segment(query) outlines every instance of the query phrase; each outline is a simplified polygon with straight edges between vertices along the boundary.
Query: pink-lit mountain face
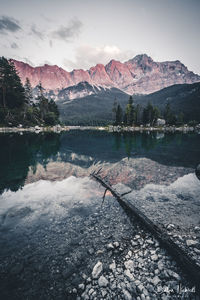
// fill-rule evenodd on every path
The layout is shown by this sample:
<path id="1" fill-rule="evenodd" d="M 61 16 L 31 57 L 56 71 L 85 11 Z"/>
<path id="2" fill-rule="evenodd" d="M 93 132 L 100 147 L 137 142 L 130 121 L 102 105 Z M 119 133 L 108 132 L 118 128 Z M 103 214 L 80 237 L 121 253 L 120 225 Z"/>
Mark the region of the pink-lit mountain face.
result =
<path id="1" fill-rule="evenodd" d="M 154 62 L 151 57 L 150 57 L 145 54 L 139 55 L 128 61 L 123 63 L 118 61 L 112 60 L 106 65 L 98 64 L 94 67 L 92 67 L 88 70 L 75 70 L 69 72 L 55 65 L 51 66 L 46 64 L 43 66 L 37 67 L 33 67 L 26 63 L 14 60 L 13 61 L 23 83 L 24 83 L 27 76 L 30 80 L 32 87 L 35 87 L 41 81 L 43 87 L 48 90 L 60 90 L 70 86 L 74 86 L 81 82 L 87 82 L 93 85 L 101 86 L 109 88 L 114 87 L 118 88 L 130 94 L 147 94 L 152 93 L 161 89 L 175 84 L 194 83 L 200 81 L 200 76 L 188 70 L 186 66 L 179 61 Z"/>

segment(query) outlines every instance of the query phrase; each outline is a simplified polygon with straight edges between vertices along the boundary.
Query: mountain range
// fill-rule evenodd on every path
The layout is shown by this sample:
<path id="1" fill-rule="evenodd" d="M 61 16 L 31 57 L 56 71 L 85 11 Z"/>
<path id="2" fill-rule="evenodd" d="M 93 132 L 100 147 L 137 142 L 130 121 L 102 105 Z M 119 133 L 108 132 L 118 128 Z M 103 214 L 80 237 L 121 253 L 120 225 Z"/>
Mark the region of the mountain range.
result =
<path id="1" fill-rule="evenodd" d="M 62 99 L 58 100 L 57 103 L 60 113 L 60 118 L 64 123 L 72 125 L 98 125 L 110 123 L 114 118 L 112 111 L 115 98 L 118 104 L 119 102 L 124 112 L 130 96 L 126 93 L 116 88 L 105 89 L 103 88 L 97 93 L 88 95 L 81 98 L 74 99 L 73 101 Z M 200 122 L 200 82 L 192 84 L 183 84 L 173 85 L 150 94 L 146 95 L 133 95 L 134 105 L 140 104 L 141 107 L 145 107 L 149 101 L 158 108 L 162 113 L 167 103 L 169 103 L 173 113 L 177 115 L 181 112 L 184 114 L 184 119 L 186 122 L 193 120 Z M 87 89 L 92 91 L 94 87 L 87 84 Z M 85 87 L 85 83 L 79 83 L 79 89 L 83 84 Z"/>
<path id="2" fill-rule="evenodd" d="M 70 100 L 97 93 L 103 89 L 116 88 L 128 94 L 149 94 L 175 84 L 195 83 L 200 81 L 200 76 L 188 70 L 187 67 L 178 60 L 174 61 L 156 62 L 150 57 L 145 54 L 141 54 L 123 63 L 112 59 L 107 65 L 99 64 L 87 70 L 80 69 L 69 72 L 55 65 L 50 65 L 46 64 L 43 66 L 33 67 L 26 63 L 12 59 L 16 68 L 23 83 L 25 83 L 26 77 L 28 77 L 33 88 L 34 88 L 41 82 L 46 91 L 54 96 L 58 99 L 61 99 Z M 78 85 L 83 82 L 85 83 L 85 87 Z M 87 89 L 89 83 L 89 92 Z"/>
<path id="3" fill-rule="evenodd" d="M 112 60 L 106 65 L 98 64 L 88 70 L 75 70 L 69 72 L 55 65 L 51 66 L 46 64 L 39 67 L 33 67 L 26 63 L 14 60 L 13 61 L 23 84 L 28 76 L 33 88 L 33 94 L 35 98 L 38 92 L 37 85 L 41 82 L 44 89 L 44 94 L 49 98 L 51 97 L 56 100 L 60 113 L 60 117 L 63 122 L 67 124 L 82 125 L 93 125 L 110 123 L 114 118 L 112 111 L 115 98 L 124 111 L 130 94 L 134 94 L 134 103 L 143 107 L 149 102 L 158 107 L 162 113 L 167 102 L 170 103 L 172 111 L 177 115 L 182 111 L 185 117 L 185 121 L 193 120 L 200 121 L 200 76 L 188 70 L 186 66 L 179 61 L 154 62 L 150 56 L 144 55 L 138 55 L 124 63 L 118 61 Z"/>

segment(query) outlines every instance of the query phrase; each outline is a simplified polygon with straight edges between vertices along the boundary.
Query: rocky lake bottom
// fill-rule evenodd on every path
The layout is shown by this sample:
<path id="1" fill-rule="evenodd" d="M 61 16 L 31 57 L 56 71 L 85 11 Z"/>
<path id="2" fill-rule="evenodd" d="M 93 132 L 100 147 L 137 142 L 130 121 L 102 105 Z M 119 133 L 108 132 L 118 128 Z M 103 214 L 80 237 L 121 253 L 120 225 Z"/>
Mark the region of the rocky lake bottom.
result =
<path id="1" fill-rule="evenodd" d="M 104 201 L 102 199 L 105 189 L 88 175 L 92 172 L 101 168 L 100 175 L 107 181 L 121 194 L 143 212 L 156 224 L 166 229 L 169 236 L 199 264 L 200 258 L 200 221 L 199 216 L 200 204 L 200 183 L 194 173 L 194 167 L 188 152 L 188 163 L 167 164 L 164 160 L 156 161 L 153 154 L 145 157 L 132 148 L 130 157 L 122 156 L 115 158 L 116 154 L 112 147 L 107 147 L 107 135 L 102 142 L 104 148 L 98 150 L 104 158 L 95 158 L 90 138 L 91 149 L 88 154 L 83 148 L 77 153 L 73 148 L 80 149 L 79 133 L 75 138 L 77 145 L 68 133 L 68 149 L 61 138 L 57 153 L 55 147 L 56 140 L 51 141 L 51 147 L 45 148 L 46 158 L 42 158 L 41 144 L 38 152 L 33 156 L 37 158 L 37 168 L 33 166 L 32 155 L 21 188 L 16 188 L 16 182 L 22 182 L 22 163 L 28 156 L 19 154 L 17 172 L 12 171 L 12 178 L 4 176 L 3 186 L 9 182 L 10 188 L 4 189 L 0 196 L 0 294 L 2 299 L 98 299 L 199 299 L 198 293 L 190 279 L 154 236 L 123 209 L 113 196 L 107 191 Z M 107 155 L 110 150 L 112 159 L 108 160 Z M 53 146 L 53 156 L 48 152 L 50 148 L 52 153 Z M 82 140 L 87 138 L 81 133 Z M 179 154 L 175 160 L 181 159 Z M 194 160 L 194 148 L 192 148 Z"/>

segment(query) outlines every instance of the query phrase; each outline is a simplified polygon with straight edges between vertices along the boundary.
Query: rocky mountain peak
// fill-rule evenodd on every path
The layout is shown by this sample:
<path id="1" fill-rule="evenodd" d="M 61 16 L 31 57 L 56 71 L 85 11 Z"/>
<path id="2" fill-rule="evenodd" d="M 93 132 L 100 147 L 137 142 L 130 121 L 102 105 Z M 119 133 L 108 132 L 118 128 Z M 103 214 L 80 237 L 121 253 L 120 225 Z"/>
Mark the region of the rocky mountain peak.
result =
<path id="1" fill-rule="evenodd" d="M 128 61 L 128 62 L 133 63 L 137 63 L 138 65 L 143 64 L 150 64 L 154 62 L 152 58 L 146 54 L 141 54 L 137 55 L 133 58 L 129 60 Z"/>
<path id="2" fill-rule="evenodd" d="M 84 70 L 80 69 L 69 72 L 55 65 L 52 66 L 47 64 L 37 67 L 33 67 L 26 63 L 14 60 L 13 61 L 23 83 L 25 82 L 27 76 L 34 88 L 40 81 L 45 89 L 55 91 L 67 88 L 71 86 L 75 86 L 79 83 L 85 81 L 92 85 L 95 85 L 105 87 L 115 87 L 120 89 L 127 93 L 132 94 L 136 93 L 143 94 L 149 94 L 171 85 L 178 84 L 200 82 L 200 76 L 188 70 L 187 67 L 178 60 L 174 61 L 156 62 L 149 56 L 146 54 L 140 54 L 123 63 L 113 59 L 107 65 L 99 64 L 90 68 L 89 70 Z"/>

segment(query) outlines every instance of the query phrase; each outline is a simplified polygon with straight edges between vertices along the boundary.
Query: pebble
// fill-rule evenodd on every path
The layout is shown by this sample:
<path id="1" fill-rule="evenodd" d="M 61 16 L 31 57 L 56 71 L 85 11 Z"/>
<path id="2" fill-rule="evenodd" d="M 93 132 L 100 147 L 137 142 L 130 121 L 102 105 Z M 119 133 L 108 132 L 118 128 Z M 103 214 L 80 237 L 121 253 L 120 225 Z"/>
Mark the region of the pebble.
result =
<path id="1" fill-rule="evenodd" d="M 109 243 L 106 248 L 109 250 L 113 250 L 114 248 L 114 247 L 112 243 Z"/>
<path id="2" fill-rule="evenodd" d="M 87 278 L 84 285 L 83 283 L 78 285 L 78 291 L 86 291 L 82 295 L 82 299 L 92 299 L 96 300 L 111 299 L 137 300 L 169 299 L 167 294 L 163 292 L 163 284 L 171 289 L 174 289 L 174 296 L 177 292 L 177 287 L 181 281 L 181 278 L 177 270 L 176 264 L 168 254 L 163 249 L 159 247 L 159 243 L 148 235 L 147 239 L 142 240 L 143 233 L 136 235 L 129 245 L 116 242 L 107 244 L 107 260 L 111 262 L 103 268 L 103 263 L 99 261 L 97 262 L 92 271 L 92 281 L 91 278 L 89 283 Z M 119 262 L 115 255 L 115 250 L 120 247 L 127 251 L 121 252 L 122 256 Z M 112 254 L 113 259 L 110 261 L 108 257 L 108 253 Z M 194 250 L 200 251 L 196 247 Z"/>
<path id="3" fill-rule="evenodd" d="M 134 247 L 138 245 L 139 244 L 135 241 L 131 240 L 131 245 Z"/>
<path id="4" fill-rule="evenodd" d="M 133 276 L 130 272 L 129 270 L 125 270 L 124 273 L 125 277 L 126 275 L 127 277 L 130 281 L 134 281 L 134 277 Z"/>
<path id="5" fill-rule="evenodd" d="M 175 225 L 173 224 L 168 224 L 167 227 L 168 230 L 171 230 L 175 228 Z"/>
<path id="6" fill-rule="evenodd" d="M 97 279 L 100 275 L 102 273 L 103 267 L 102 263 L 99 261 L 98 261 L 96 265 L 94 267 L 92 273 L 92 277 L 95 279 Z"/>
<path id="7" fill-rule="evenodd" d="M 194 246 L 198 245 L 198 242 L 194 240 L 186 240 L 186 243 L 188 247 Z"/>
<path id="8" fill-rule="evenodd" d="M 113 263 L 109 265 L 109 269 L 113 271 L 116 269 L 116 264 L 114 260 Z"/>
<path id="9" fill-rule="evenodd" d="M 156 261 L 158 260 L 158 256 L 155 254 L 151 256 L 151 260 Z"/>
<path id="10" fill-rule="evenodd" d="M 147 243 L 151 245 L 155 244 L 154 243 L 151 239 L 149 239 L 145 241 L 147 242 Z"/>
<path id="11" fill-rule="evenodd" d="M 91 248 L 89 250 L 88 248 L 88 252 L 90 255 L 94 254 L 94 250 L 95 249 Z"/>
<path id="12" fill-rule="evenodd" d="M 101 293 L 103 297 L 103 298 L 107 295 L 107 291 L 103 289 L 102 288 Z"/>
<path id="13" fill-rule="evenodd" d="M 158 276 L 155 276 L 151 281 L 153 284 L 153 285 L 157 286 L 156 285 L 161 281 Z"/>
<path id="14" fill-rule="evenodd" d="M 132 300 L 133 299 L 131 295 L 127 290 L 123 289 L 122 291 L 124 296 L 124 299 L 127 300 Z"/>
<path id="15" fill-rule="evenodd" d="M 200 227 L 199 226 L 195 226 L 194 231 L 196 232 L 200 232 Z"/>
<path id="16" fill-rule="evenodd" d="M 178 281 L 182 280 L 181 279 L 179 275 L 175 272 L 170 270 L 168 270 L 168 272 L 169 276 L 170 276 Z"/>
<path id="17" fill-rule="evenodd" d="M 85 289 L 85 285 L 82 283 L 83 284 L 79 284 L 78 287 L 79 289 L 84 290 Z"/>
<path id="18" fill-rule="evenodd" d="M 129 260 L 124 263 L 126 269 L 128 269 L 133 270 L 134 266 L 134 262 L 131 260 Z"/>
<path id="19" fill-rule="evenodd" d="M 98 285 L 101 287 L 106 287 L 108 284 L 109 283 L 107 279 L 102 275 L 102 277 L 101 275 L 99 279 L 98 280 Z"/>
<path id="20" fill-rule="evenodd" d="M 114 242 L 113 244 L 115 248 L 118 248 L 120 246 L 119 242 Z"/>

